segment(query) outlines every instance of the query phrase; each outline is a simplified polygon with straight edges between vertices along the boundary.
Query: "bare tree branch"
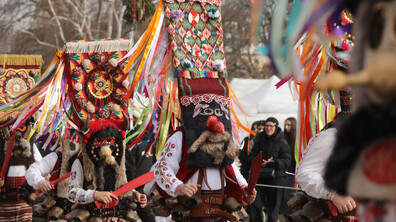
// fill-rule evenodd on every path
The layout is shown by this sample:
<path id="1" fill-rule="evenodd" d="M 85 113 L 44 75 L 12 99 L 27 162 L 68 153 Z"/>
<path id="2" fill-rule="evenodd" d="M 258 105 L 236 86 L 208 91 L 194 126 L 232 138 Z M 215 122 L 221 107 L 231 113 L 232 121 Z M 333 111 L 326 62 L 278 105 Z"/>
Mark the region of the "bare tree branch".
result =
<path id="1" fill-rule="evenodd" d="M 100 28 L 102 16 L 103 6 L 103 1 L 101 0 L 99 0 L 99 10 L 97 20 L 97 24 L 96 28 L 97 32 L 97 36 L 99 36 L 100 32 Z"/>
<path id="2" fill-rule="evenodd" d="M 73 2 L 69 0 L 65 1 L 74 8 L 75 12 L 76 12 L 81 16 L 83 16 L 82 10 Z"/>
<path id="3" fill-rule="evenodd" d="M 70 23 L 74 26 L 81 36 L 81 39 L 84 35 L 84 33 L 82 27 L 78 23 L 74 21 L 69 18 L 62 16 L 55 16 L 60 20 L 62 20 Z M 50 20 L 55 19 L 55 17 L 53 18 Z"/>
<path id="4" fill-rule="evenodd" d="M 18 28 L 17 29 L 18 31 L 28 34 L 34 38 L 39 44 L 47 46 L 52 48 L 57 49 L 57 46 L 46 42 L 41 41 L 35 34 L 29 31 Z"/>
<path id="5" fill-rule="evenodd" d="M 52 4 L 52 0 L 49 0 L 47 1 L 50 8 L 52 14 L 55 18 L 55 20 L 57 24 L 59 31 L 60 36 L 63 42 L 64 41 L 65 43 L 66 39 L 63 31 L 62 25 L 61 27 L 60 21 L 56 18 L 56 16 L 57 15 L 54 9 Z"/>
<path id="6" fill-rule="evenodd" d="M 114 13 L 114 17 L 117 25 L 117 31 L 115 37 L 116 38 L 121 38 L 123 22 L 122 19 L 124 10 L 126 9 L 126 5 L 123 5 L 120 10 L 121 13 Z M 115 5 L 113 4 L 112 3 L 113 11 L 116 12 Z M 116 15 L 119 14 L 119 17 Z"/>
<path id="7" fill-rule="evenodd" d="M 83 1 L 83 5 L 84 11 L 83 9 L 84 15 L 84 20 L 86 27 L 86 29 L 88 36 L 89 39 L 94 39 L 93 34 L 92 36 L 91 25 L 91 21 L 89 16 L 89 12 L 90 12 L 88 9 L 89 5 L 87 8 L 87 1 Z"/>
<path id="8" fill-rule="evenodd" d="M 109 22 L 108 26 L 106 39 L 107 38 L 111 38 L 113 27 L 113 14 L 115 14 L 114 7 L 114 2 L 110 2 L 109 4 L 111 4 L 108 17 L 109 19 L 108 24 Z"/>

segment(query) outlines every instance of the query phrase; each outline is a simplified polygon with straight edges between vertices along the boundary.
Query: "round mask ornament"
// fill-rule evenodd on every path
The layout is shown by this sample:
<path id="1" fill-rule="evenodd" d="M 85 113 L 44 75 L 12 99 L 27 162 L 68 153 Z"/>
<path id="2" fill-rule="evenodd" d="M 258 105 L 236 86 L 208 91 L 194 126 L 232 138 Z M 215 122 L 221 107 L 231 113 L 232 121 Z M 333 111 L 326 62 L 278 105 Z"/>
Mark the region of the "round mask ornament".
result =
<path id="1" fill-rule="evenodd" d="M 18 78 L 14 78 L 7 82 L 6 89 L 10 97 L 16 97 L 20 95 L 24 92 L 26 92 L 28 88 L 26 84 L 22 79 Z"/>
<path id="2" fill-rule="evenodd" d="M 93 70 L 93 71 L 87 83 L 89 94 L 89 100 L 96 105 L 101 106 L 110 102 L 112 98 L 111 95 L 113 92 L 113 83 L 112 76 L 107 74 L 105 71 L 99 70 Z"/>

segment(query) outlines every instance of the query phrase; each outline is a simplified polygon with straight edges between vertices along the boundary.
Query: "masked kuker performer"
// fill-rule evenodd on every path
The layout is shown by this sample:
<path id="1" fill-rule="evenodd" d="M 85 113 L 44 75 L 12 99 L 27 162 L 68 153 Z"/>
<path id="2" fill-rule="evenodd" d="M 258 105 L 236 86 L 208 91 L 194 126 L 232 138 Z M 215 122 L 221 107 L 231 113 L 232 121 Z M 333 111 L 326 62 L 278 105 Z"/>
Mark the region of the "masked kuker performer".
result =
<path id="1" fill-rule="evenodd" d="M 29 119 L 15 131 L 15 139 L 9 164 L 7 169 L 5 178 L 0 178 L 0 185 L 1 189 L 0 196 L 0 221 L 32 221 L 32 209 L 28 202 L 33 200 L 31 195 L 35 191 L 26 182 L 25 176 L 26 170 L 29 166 L 31 164 L 36 161 L 40 161 L 41 156 L 37 148 L 33 143 L 34 135 L 30 142 L 26 140 L 32 128 L 33 119 Z M 4 163 L 5 153 L 12 136 L 12 132 L 8 131 L 12 126 L 12 124 L 8 124 L 1 129 L 0 144 L 0 159 L 1 163 Z"/>
<path id="2" fill-rule="evenodd" d="M 182 128 L 178 129 L 165 143 L 163 150 L 157 161 L 152 168 L 156 177 L 157 189 L 166 203 L 156 208 L 157 215 L 168 216 L 172 213 L 173 220 L 185 221 L 196 220 L 201 221 L 238 220 L 231 212 L 242 211 L 240 206 L 230 210 L 222 205 L 231 201 L 237 205 L 243 202 L 244 188 L 248 184 L 233 163 L 234 159 L 238 157 L 238 148 L 233 140 L 230 110 L 231 106 L 228 86 L 226 81 L 227 73 L 225 62 L 221 9 L 222 0 L 193 0 L 189 1 L 181 0 L 164 0 L 159 2 L 157 10 L 149 27 L 141 41 L 142 48 L 133 53 L 132 58 L 148 58 L 138 64 L 134 61 L 129 63 L 130 69 L 136 73 L 128 95 L 130 96 L 135 92 L 146 92 L 152 100 L 161 101 L 156 96 L 159 88 L 160 92 L 169 91 L 169 105 L 176 95 L 173 91 L 173 85 L 162 79 L 167 77 L 172 70 L 178 85 L 178 96 L 182 118 Z M 145 193 L 151 193 L 153 186 L 146 185 Z M 157 59 L 164 62 L 156 68 Z M 254 199 L 253 189 L 250 193 L 250 199 Z M 157 87 L 161 82 L 167 82 L 162 87 Z M 168 98 L 166 94 L 162 93 L 163 98 Z M 169 108 L 167 112 L 172 112 L 173 108 Z M 190 201 L 198 204 L 189 204 Z"/>
<path id="3" fill-rule="evenodd" d="M 337 136 L 334 151 L 329 158 L 324 176 L 327 186 L 342 194 L 353 196 L 358 202 L 357 213 L 361 221 L 396 221 L 396 161 L 396 131 L 394 125 L 396 118 L 395 112 L 396 106 L 396 44 L 394 24 L 395 24 L 396 0 L 363 0 L 361 1 L 345 1 L 355 16 L 354 30 L 356 39 L 356 45 L 351 58 L 351 65 L 348 73 L 330 73 L 326 81 L 322 82 L 321 90 L 336 89 L 350 83 L 354 94 L 353 106 L 355 111 L 340 130 Z"/>
<path id="4" fill-rule="evenodd" d="M 115 195 L 109 192 L 117 189 L 128 182 L 126 175 L 125 160 L 125 145 L 123 141 L 123 134 L 115 122 L 108 121 L 100 121 L 90 125 L 89 138 L 86 138 L 82 151 L 82 155 L 73 163 L 71 173 L 68 192 L 67 196 L 70 201 L 78 204 L 82 204 L 82 208 L 89 212 L 89 217 L 108 218 L 121 218 L 122 213 L 119 206 L 110 207 L 104 206 L 104 210 L 96 208 L 94 201 L 99 201 L 107 204 L 111 203 L 114 199 L 119 199 Z M 147 201 L 146 196 L 134 190 L 124 193 L 120 198 L 130 196 L 136 201 L 140 202 L 142 208 Z"/>
<path id="5" fill-rule="evenodd" d="M 243 195 L 247 195 L 244 191 L 247 183 L 233 162 L 238 155 L 238 149 L 232 138 L 230 114 L 230 103 L 227 85 L 225 79 L 206 78 L 198 79 L 189 79 L 179 78 L 179 92 L 182 114 L 183 126 L 179 129 L 168 139 L 162 152 L 154 166 L 157 188 L 162 197 L 177 197 L 181 200 L 196 195 L 203 202 L 192 209 L 179 208 L 182 216 L 179 215 L 176 209 L 171 209 L 172 219 L 180 221 L 223 221 L 224 219 L 235 220 L 235 218 L 222 207 L 227 198 L 233 198 L 238 202 L 242 202 Z M 254 195 L 250 195 L 250 200 L 254 200 Z"/>
<path id="6" fill-rule="evenodd" d="M 90 41 L 86 40 L 66 43 L 63 57 L 61 61 L 64 68 L 72 107 L 70 115 L 72 122 L 79 126 L 80 132 L 81 153 L 72 165 L 66 199 L 80 206 L 65 216 L 67 220 L 77 219 L 83 221 L 87 219 L 94 221 L 109 220 L 122 220 L 132 215 L 128 207 L 121 209 L 121 203 L 111 203 L 115 199 L 130 198 L 127 200 L 139 202 L 142 208 L 147 202 L 146 196 L 130 189 L 118 198 L 110 192 L 118 189 L 127 183 L 125 160 L 125 131 L 129 129 L 129 118 L 127 114 L 127 104 L 124 99 L 128 85 L 127 75 L 123 70 L 125 61 L 119 61 L 132 46 L 131 41 L 127 39 L 119 40 L 102 40 Z M 103 207 L 96 207 L 95 200 L 103 203 Z"/>
<path id="7" fill-rule="evenodd" d="M 72 203 L 66 199 L 66 195 L 69 181 L 69 177 L 66 178 L 58 183 L 54 186 L 52 182 L 64 176 L 71 171 L 71 167 L 80 150 L 80 145 L 79 141 L 71 141 L 67 138 L 61 138 L 59 144 L 59 148 L 55 151 L 45 156 L 41 161 L 33 163 L 26 172 L 26 180 L 33 188 L 42 192 L 40 198 L 36 198 L 37 203 L 33 206 L 34 213 L 40 216 L 47 214 L 48 220 L 58 220 L 62 215 L 70 212 Z M 79 138 L 75 136 L 71 138 Z"/>
<path id="8" fill-rule="evenodd" d="M 2 172 L 0 176 L 0 221 L 32 221 L 32 208 L 26 201 L 29 195 L 33 190 L 26 182 L 25 177 L 26 169 L 35 161 L 39 161 L 41 158 L 40 152 L 34 144 L 35 136 L 32 136 L 29 141 L 27 139 L 30 133 L 34 119 L 29 117 L 14 133 L 15 139 L 12 148 L 11 158 L 8 165 L 4 165 L 6 151 L 13 135 L 11 130 L 15 120 L 15 116 L 9 116 L 6 120 L 2 120 L 0 124 L 1 135 L 0 136 L 0 162 L 2 166 Z M 0 102 L 2 109 L 11 108 L 5 104 L 12 101 L 22 94 L 29 90 L 41 76 L 41 67 L 44 62 L 41 55 L 0 55 Z"/>

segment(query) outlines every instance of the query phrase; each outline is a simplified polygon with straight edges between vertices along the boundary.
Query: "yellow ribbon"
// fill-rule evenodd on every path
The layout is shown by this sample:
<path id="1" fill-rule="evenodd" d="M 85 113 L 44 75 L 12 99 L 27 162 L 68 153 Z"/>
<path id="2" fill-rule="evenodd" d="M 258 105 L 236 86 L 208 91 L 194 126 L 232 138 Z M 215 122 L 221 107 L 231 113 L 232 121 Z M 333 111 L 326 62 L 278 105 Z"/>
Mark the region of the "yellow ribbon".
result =
<path id="1" fill-rule="evenodd" d="M 143 46 L 146 41 L 148 35 L 150 35 L 149 39 L 142 58 L 140 63 L 138 69 L 131 87 L 126 97 L 126 101 L 128 101 L 130 97 L 131 97 L 142 72 L 147 56 L 152 41 L 155 34 L 155 31 L 157 28 L 160 16 L 161 13 L 163 8 L 163 4 L 162 0 L 159 3 L 153 18 L 143 38 L 136 51 L 132 56 L 124 70 L 124 72 L 128 72 L 129 68 L 140 53 L 143 48 Z"/>

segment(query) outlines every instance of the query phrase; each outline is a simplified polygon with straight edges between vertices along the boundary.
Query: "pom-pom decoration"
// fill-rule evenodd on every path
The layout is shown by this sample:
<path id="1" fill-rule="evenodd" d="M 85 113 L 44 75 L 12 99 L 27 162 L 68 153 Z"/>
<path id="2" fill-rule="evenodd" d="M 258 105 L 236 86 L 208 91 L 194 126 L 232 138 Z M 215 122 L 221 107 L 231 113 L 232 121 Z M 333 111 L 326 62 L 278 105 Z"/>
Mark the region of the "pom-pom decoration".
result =
<path id="1" fill-rule="evenodd" d="M 129 81 L 127 80 L 123 80 L 122 82 L 122 86 L 126 88 L 128 88 L 129 84 Z"/>
<path id="2" fill-rule="evenodd" d="M 92 114 L 95 113 L 95 107 L 94 106 L 89 104 L 88 106 L 87 104 L 86 110 L 90 113 Z"/>
<path id="3" fill-rule="evenodd" d="M 82 65 L 84 69 L 88 69 L 89 68 L 91 63 L 89 59 L 85 59 L 82 61 Z"/>
<path id="4" fill-rule="evenodd" d="M 77 91 L 81 91 L 82 89 L 82 84 L 80 83 L 78 83 L 74 85 L 74 89 Z"/>
<path id="5" fill-rule="evenodd" d="M 118 63 L 116 59 L 113 58 L 108 61 L 108 62 L 111 67 L 117 67 Z"/>
<path id="6" fill-rule="evenodd" d="M 190 60 L 186 59 L 181 61 L 181 65 L 184 69 L 188 70 L 192 68 L 193 66 L 193 64 Z"/>
<path id="7" fill-rule="evenodd" d="M 212 64 L 213 68 L 217 71 L 224 71 L 225 69 L 225 65 L 223 60 L 216 60 L 212 62 Z"/>
<path id="8" fill-rule="evenodd" d="M 113 112 L 117 112 L 120 111 L 120 106 L 117 104 L 113 104 L 111 107 L 111 111 Z"/>
<path id="9" fill-rule="evenodd" d="M 208 16 L 211 20 L 215 20 L 215 21 L 219 19 L 220 18 L 220 14 L 219 10 L 214 8 L 215 9 L 212 9 L 208 10 Z"/>
<path id="10" fill-rule="evenodd" d="M 180 20 L 183 16 L 183 13 L 179 10 L 174 10 L 172 11 L 170 16 L 173 21 L 176 22 Z"/>

